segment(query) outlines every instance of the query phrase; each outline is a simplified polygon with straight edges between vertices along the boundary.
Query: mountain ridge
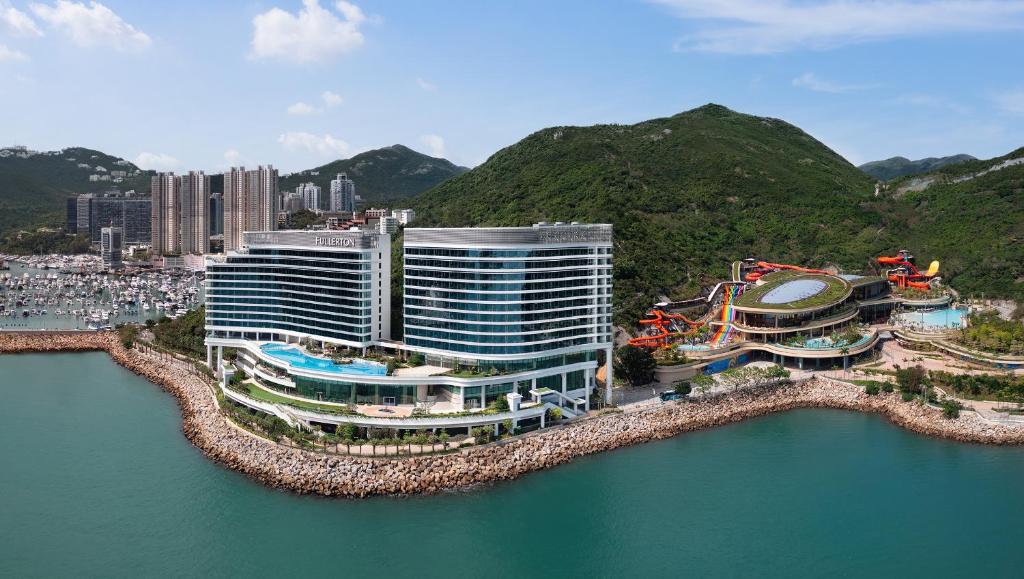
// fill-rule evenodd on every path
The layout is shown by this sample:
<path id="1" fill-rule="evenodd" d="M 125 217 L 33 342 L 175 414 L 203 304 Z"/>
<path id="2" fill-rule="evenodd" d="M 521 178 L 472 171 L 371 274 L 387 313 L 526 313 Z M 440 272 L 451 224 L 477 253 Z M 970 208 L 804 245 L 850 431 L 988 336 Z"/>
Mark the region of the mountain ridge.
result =
<path id="1" fill-rule="evenodd" d="M 967 154 L 957 154 L 943 157 L 929 157 L 912 161 L 906 157 L 898 156 L 882 160 L 869 162 L 858 166 L 859 169 L 879 180 L 886 181 L 901 177 L 928 173 L 949 165 L 978 160 L 977 158 Z"/>
<path id="2" fill-rule="evenodd" d="M 338 159 L 314 168 L 285 175 L 280 178 L 279 184 L 282 191 L 292 190 L 301 183 L 313 182 L 322 188 L 322 199 L 326 200 L 331 181 L 339 173 L 345 173 L 356 183 L 356 192 L 367 205 L 392 203 L 407 198 L 424 191 L 468 170 L 442 158 L 428 156 L 401 144 L 396 144 L 364 152 L 345 159 Z"/>

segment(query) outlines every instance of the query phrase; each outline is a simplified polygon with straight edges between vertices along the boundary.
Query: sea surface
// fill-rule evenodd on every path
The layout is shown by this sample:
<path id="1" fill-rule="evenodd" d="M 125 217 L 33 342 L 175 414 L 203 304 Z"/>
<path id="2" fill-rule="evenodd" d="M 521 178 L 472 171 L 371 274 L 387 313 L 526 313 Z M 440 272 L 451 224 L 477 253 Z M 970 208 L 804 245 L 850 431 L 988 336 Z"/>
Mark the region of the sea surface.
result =
<path id="1" fill-rule="evenodd" d="M 439 496 L 353 500 L 298 496 L 265 488 L 204 458 L 183 436 L 175 400 L 151 384 L 112 363 L 104 353 L 0 355 L 0 577 L 442 577 L 668 577 L 691 576 L 798 577 L 845 576 L 1020 577 L 1024 572 L 1024 449 L 987 447 L 929 439 L 894 427 L 878 416 L 827 410 L 793 411 L 590 457 L 514 481 Z"/>

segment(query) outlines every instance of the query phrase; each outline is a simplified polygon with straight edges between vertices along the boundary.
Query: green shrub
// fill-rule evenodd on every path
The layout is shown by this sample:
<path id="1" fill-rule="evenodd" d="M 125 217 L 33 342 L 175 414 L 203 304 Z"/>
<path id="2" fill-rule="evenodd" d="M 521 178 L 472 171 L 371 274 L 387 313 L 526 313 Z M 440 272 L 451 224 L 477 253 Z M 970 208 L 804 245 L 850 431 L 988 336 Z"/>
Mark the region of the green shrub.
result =
<path id="1" fill-rule="evenodd" d="M 879 384 L 875 383 L 870 383 L 865 386 L 865 391 L 867 395 L 873 396 L 878 394 L 880 390 Z"/>
<path id="2" fill-rule="evenodd" d="M 882 386 L 881 387 L 882 391 L 883 391 L 887 393 L 891 393 L 894 391 L 894 387 L 892 383 L 888 382 L 884 382 Z"/>

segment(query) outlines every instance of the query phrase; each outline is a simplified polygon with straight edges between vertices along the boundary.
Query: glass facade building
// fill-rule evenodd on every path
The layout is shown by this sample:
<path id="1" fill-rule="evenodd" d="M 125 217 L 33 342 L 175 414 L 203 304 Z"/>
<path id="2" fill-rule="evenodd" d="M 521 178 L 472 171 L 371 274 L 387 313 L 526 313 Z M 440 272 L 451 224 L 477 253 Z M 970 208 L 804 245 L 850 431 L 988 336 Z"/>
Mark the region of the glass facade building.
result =
<path id="1" fill-rule="evenodd" d="M 306 231 L 245 233 L 245 249 L 229 253 L 222 259 L 209 259 L 207 263 L 206 306 L 207 332 L 211 336 L 263 339 L 272 334 L 294 338 L 309 338 L 350 347 L 366 348 L 390 337 L 390 237 L 373 232 L 351 231 L 322 232 Z"/>
<path id="2" fill-rule="evenodd" d="M 529 228 L 406 229 L 404 252 L 404 320 L 405 342 L 408 348 L 430 354 L 476 360 L 489 366 L 503 366 L 509 361 L 605 349 L 611 346 L 612 234 L 611 225 L 539 224 Z"/>
<path id="3" fill-rule="evenodd" d="M 406 229 L 403 237 L 404 341 L 390 340 L 391 236 L 374 231 L 286 231 L 246 232 L 242 249 L 207 259 L 206 284 L 207 355 L 212 367 L 214 347 L 219 370 L 224 347 L 237 349 L 236 366 L 259 387 L 303 399 L 342 405 L 408 405 L 439 414 L 481 409 L 500 401 L 529 400 L 526 412 L 539 417 L 553 403 L 567 412 L 589 410 L 589 395 L 595 387 L 601 351 L 609 355 L 612 345 L 612 229 L 610 225 L 540 224 L 528 228 Z M 375 349 L 376 358 L 389 360 L 387 373 L 356 375 L 336 360 L 340 354 L 325 345 Z M 295 359 L 286 361 L 267 354 L 268 343 L 296 344 Z"/>

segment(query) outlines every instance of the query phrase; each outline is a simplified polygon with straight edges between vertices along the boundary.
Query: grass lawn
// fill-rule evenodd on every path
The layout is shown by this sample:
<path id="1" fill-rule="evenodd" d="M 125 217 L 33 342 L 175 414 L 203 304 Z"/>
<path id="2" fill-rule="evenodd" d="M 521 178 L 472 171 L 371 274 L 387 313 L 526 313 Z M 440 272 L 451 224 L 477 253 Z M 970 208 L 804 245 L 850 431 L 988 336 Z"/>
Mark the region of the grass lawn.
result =
<path id="1" fill-rule="evenodd" d="M 764 284 L 757 286 L 749 286 L 736 301 L 736 305 L 740 307 L 755 308 L 770 310 L 796 310 L 819 307 L 834 303 L 844 298 L 851 290 L 850 283 L 840 278 L 832 276 L 791 271 L 779 271 L 763 276 Z M 800 279 L 823 281 L 827 287 L 820 292 L 807 298 L 786 303 L 765 303 L 761 301 L 767 293 L 789 281 L 794 281 Z"/>
<path id="2" fill-rule="evenodd" d="M 325 405 L 310 401 L 311 402 L 302 401 L 290 398 L 273 392 L 260 387 L 250 382 L 246 382 L 242 384 L 247 390 L 247 395 L 254 399 L 270 403 L 290 405 L 299 408 L 335 414 L 341 414 L 346 413 L 337 406 Z"/>

